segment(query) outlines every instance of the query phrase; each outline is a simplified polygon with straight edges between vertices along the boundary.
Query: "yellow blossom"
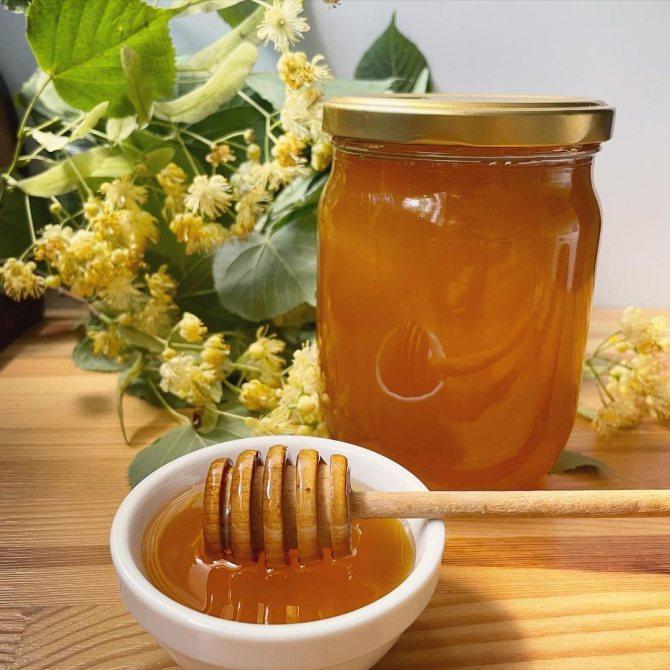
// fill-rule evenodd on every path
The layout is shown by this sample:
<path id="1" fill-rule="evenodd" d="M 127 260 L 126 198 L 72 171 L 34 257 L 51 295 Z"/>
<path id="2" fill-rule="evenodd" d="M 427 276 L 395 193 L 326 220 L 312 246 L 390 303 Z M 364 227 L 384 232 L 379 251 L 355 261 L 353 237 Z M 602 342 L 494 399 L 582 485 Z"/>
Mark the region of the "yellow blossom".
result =
<path id="1" fill-rule="evenodd" d="M 187 209 L 193 213 L 199 213 L 208 218 L 215 218 L 227 210 L 232 198 L 230 185 L 225 177 L 221 175 L 215 175 L 208 177 L 204 175 L 199 175 L 194 178 L 192 183 L 189 187 L 184 201 Z"/>
<path id="2" fill-rule="evenodd" d="M 309 31 L 309 26 L 305 18 L 299 16 L 302 12 L 302 0 L 273 0 L 271 4 L 267 4 L 262 21 L 258 30 L 257 35 L 260 40 L 265 40 L 265 44 L 272 42 L 276 50 L 283 52 L 287 51 L 290 46 L 301 39 L 303 33 Z"/>
<path id="3" fill-rule="evenodd" d="M 294 167 L 303 163 L 305 159 L 301 155 L 306 146 L 305 142 L 291 133 L 286 133 L 279 137 L 272 151 L 272 155 L 280 166 L 285 167 Z"/>
<path id="4" fill-rule="evenodd" d="M 209 336 L 204 344 L 201 356 L 202 361 L 215 367 L 219 367 L 223 365 L 230 353 L 230 347 L 219 334 Z"/>
<path id="5" fill-rule="evenodd" d="M 288 184 L 298 177 L 309 175 L 309 168 L 303 165 L 285 166 L 281 165 L 276 159 L 272 162 L 265 164 L 267 189 L 273 192 Z"/>
<path id="6" fill-rule="evenodd" d="M 100 187 L 100 191 L 104 196 L 105 204 L 114 209 L 131 208 L 137 208 L 146 201 L 147 195 L 147 189 L 141 186 L 135 185 L 131 179 L 125 175 L 110 182 L 103 183 Z"/>
<path id="7" fill-rule="evenodd" d="M 93 353 L 104 356 L 111 359 L 115 359 L 125 349 L 125 343 L 115 327 L 113 325 L 107 329 L 97 330 L 92 329 L 87 331 L 87 336 L 92 342 L 92 347 Z"/>
<path id="8" fill-rule="evenodd" d="M 212 402 L 216 403 L 220 402 L 222 395 L 222 389 L 221 382 L 215 369 L 207 363 L 198 363 L 193 356 L 181 354 L 168 359 L 160 365 L 161 380 L 160 385 L 163 390 L 171 393 L 185 400 L 190 404 L 197 406 L 203 406 Z"/>
<path id="9" fill-rule="evenodd" d="M 195 315 L 188 312 L 184 312 L 181 319 L 177 325 L 181 337 L 188 342 L 197 343 L 202 342 L 204 336 L 207 332 L 207 328 L 201 320 Z"/>
<path id="10" fill-rule="evenodd" d="M 670 327 L 666 319 L 660 316 L 656 316 L 648 320 L 640 308 L 629 306 L 624 311 L 621 321 L 621 328 L 624 338 L 634 347 L 637 352 L 644 354 L 670 350 L 670 339 L 667 335 Z"/>
<path id="11" fill-rule="evenodd" d="M 274 335 L 266 336 L 266 328 L 262 327 L 257 330 L 256 339 L 239 358 L 237 362 L 243 365 L 245 376 L 249 379 L 258 379 L 269 386 L 274 387 L 280 386 L 284 362 L 283 358 L 279 355 L 284 351 L 286 344 Z"/>
<path id="12" fill-rule="evenodd" d="M 318 87 L 309 87 L 294 91 L 288 91 L 280 113 L 281 125 L 285 132 L 290 133 L 299 139 L 315 141 L 320 138 L 323 113 L 323 93 Z"/>
<path id="13" fill-rule="evenodd" d="M 177 288 L 177 283 L 168 273 L 168 268 L 167 264 L 162 264 L 156 272 L 144 276 L 145 282 L 150 293 L 155 298 L 163 298 L 166 296 L 173 296 Z"/>
<path id="14" fill-rule="evenodd" d="M 259 161 L 261 156 L 261 148 L 258 144 L 252 143 L 248 145 L 246 152 L 247 159 L 251 161 Z"/>
<path id="15" fill-rule="evenodd" d="M 36 260 L 41 261 L 45 260 L 53 265 L 56 262 L 60 254 L 66 249 L 74 231 L 69 227 L 58 224 L 48 224 L 42 229 L 33 249 L 33 256 Z"/>
<path id="16" fill-rule="evenodd" d="M 245 142 L 245 143 L 249 144 L 254 141 L 255 137 L 255 132 L 253 128 L 247 128 L 244 132 L 243 134 L 243 138 Z"/>
<path id="17" fill-rule="evenodd" d="M 43 278 L 38 276 L 34 272 L 36 265 L 32 261 L 24 262 L 15 258 L 8 258 L 0 269 L 0 274 L 5 294 L 12 299 L 16 301 L 22 300 L 28 298 L 37 298 L 44 294 L 46 288 L 46 284 Z"/>
<path id="18" fill-rule="evenodd" d="M 292 365 L 288 370 L 285 381 L 276 392 L 278 404 L 269 414 L 260 418 L 249 418 L 245 421 L 255 434 L 295 434 L 299 435 L 328 436 L 328 432 L 322 412 L 322 406 L 326 402 L 318 359 L 318 351 L 315 343 L 310 343 L 294 353 Z"/>
<path id="19" fill-rule="evenodd" d="M 234 161 L 236 157 L 230 146 L 224 142 L 213 146 L 210 152 L 206 157 L 207 162 L 215 166 Z"/>
<path id="20" fill-rule="evenodd" d="M 183 211 L 183 200 L 187 187 L 187 175 L 180 167 L 173 163 L 170 163 L 157 174 L 156 178 L 166 196 L 162 214 L 167 218 Z"/>
<path id="21" fill-rule="evenodd" d="M 316 55 L 310 63 L 305 52 L 287 52 L 280 57 L 277 64 L 277 69 L 280 77 L 286 86 L 293 89 L 299 89 L 305 86 L 311 85 L 319 80 L 332 78 L 330 72 L 327 66 L 323 62 L 325 58 L 321 55 Z"/>
<path id="22" fill-rule="evenodd" d="M 170 327 L 178 310 L 177 306 L 173 302 L 169 295 L 151 297 L 143 303 L 139 310 L 133 313 L 133 324 L 140 330 L 149 334 L 156 335 L 164 334 Z"/>
<path id="23" fill-rule="evenodd" d="M 258 216 L 262 214 L 270 198 L 270 194 L 264 190 L 257 187 L 242 194 L 235 207 L 236 215 L 236 220 L 231 230 L 234 235 L 240 238 L 248 236 L 253 230 Z"/>
<path id="24" fill-rule="evenodd" d="M 269 410 L 274 408 L 278 403 L 276 389 L 269 386 L 256 379 L 254 379 L 243 384 L 239 395 L 239 399 L 243 406 L 252 411 Z"/>
<path id="25" fill-rule="evenodd" d="M 97 294 L 105 303 L 114 309 L 121 310 L 127 309 L 140 299 L 142 294 L 137 285 L 133 274 L 121 270 L 117 270 L 106 283 L 102 284 L 97 287 Z"/>
<path id="26" fill-rule="evenodd" d="M 626 399 L 612 402 L 600 408 L 593 422 L 594 427 L 600 436 L 607 437 L 617 430 L 631 428 L 639 424 L 642 418 L 642 414 L 639 408 L 634 401 Z"/>
<path id="27" fill-rule="evenodd" d="M 332 144 L 326 140 L 321 140 L 313 145 L 311 149 L 311 166 L 316 171 L 322 171 L 328 168 L 332 160 Z"/>

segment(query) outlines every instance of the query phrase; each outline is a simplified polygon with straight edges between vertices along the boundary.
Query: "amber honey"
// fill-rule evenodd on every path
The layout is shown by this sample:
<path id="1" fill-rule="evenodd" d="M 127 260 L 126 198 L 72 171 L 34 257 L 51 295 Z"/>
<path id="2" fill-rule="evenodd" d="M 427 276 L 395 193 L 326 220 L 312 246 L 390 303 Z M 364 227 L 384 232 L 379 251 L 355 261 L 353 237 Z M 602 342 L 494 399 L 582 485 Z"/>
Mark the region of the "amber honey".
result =
<path id="1" fill-rule="evenodd" d="M 212 616 L 245 623 L 276 624 L 307 622 L 343 614 L 373 602 L 391 591 L 407 577 L 414 563 L 414 553 L 411 539 L 404 525 L 396 520 L 377 519 L 358 521 L 353 535 L 354 555 L 333 561 L 327 549 L 321 561 L 306 565 L 299 564 L 296 553 L 292 550 L 289 565 L 276 569 L 267 569 L 262 554 L 253 565 L 239 567 L 205 552 L 202 534 L 202 491 L 194 489 L 181 495 L 165 507 L 147 529 L 143 543 L 143 558 L 149 580 L 164 594 L 182 604 Z"/>
<path id="2" fill-rule="evenodd" d="M 320 214 L 319 298 L 320 350 L 330 402 L 328 420 L 334 437 L 380 451 L 407 467 L 432 488 L 516 488 L 530 485 L 550 468 L 570 434 L 577 403 L 600 227 L 600 211 L 591 183 L 591 152 L 554 154 L 554 161 L 538 159 L 530 151 L 461 149 L 450 161 L 424 157 L 417 149 L 388 157 L 348 146 L 337 151 L 332 179 L 323 197 Z"/>

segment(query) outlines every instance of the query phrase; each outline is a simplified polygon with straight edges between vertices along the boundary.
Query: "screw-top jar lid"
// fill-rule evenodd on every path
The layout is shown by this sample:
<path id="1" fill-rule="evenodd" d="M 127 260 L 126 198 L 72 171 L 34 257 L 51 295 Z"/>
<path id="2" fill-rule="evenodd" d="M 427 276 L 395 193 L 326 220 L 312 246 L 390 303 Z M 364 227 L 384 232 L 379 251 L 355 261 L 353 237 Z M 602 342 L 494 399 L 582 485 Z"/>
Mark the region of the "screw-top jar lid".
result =
<path id="1" fill-rule="evenodd" d="M 325 103 L 323 127 L 330 135 L 362 140 L 408 144 L 487 146 L 563 146 L 599 143 L 610 139 L 615 109 L 601 101 L 575 98 L 532 96 L 479 96 L 428 94 L 379 94 L 366 96 L 336 97 Z"/>

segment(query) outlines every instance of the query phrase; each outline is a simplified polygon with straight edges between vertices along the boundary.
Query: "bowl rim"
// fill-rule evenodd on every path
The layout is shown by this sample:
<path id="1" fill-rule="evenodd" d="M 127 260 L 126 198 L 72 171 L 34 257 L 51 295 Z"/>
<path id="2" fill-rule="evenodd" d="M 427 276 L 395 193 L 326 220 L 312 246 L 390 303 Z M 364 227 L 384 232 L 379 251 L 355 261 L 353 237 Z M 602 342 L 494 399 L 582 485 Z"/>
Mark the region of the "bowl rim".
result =
<path id="1" fill-rule="evenodd" d="M 280 442 L 291 448 L 316 448 L 324 444 L 345 454 L 350 453 L 401 471 L 401 475 L 418 490 L 428 490 L 421 481 L 402 466 L 380 454 L 345 442 L 325 438 L 279 435 L 243 438 L 215 444 L 182 456 L 162 466 L 145 478 L 130 491 L 118 507 L 110 530 L 110 548 L 112 560 L 120 585 L 130 590 L 136 599 L 176 625 L 187 626 L 216 637 L 259 642 L 290 643 L 307 638 L 312 639 L 355 628 L 383 617 L 403 607 L 427 586 L 441 563 L 445 538 L 445 526 L 442 520 L 426 520 L 420 530 L 425 539 L 425 548 L 407 577 L 389 593 L 367 605 L 343 614 L 314 621 L 289 624 L 260 624 L 231 621 L 197 611 L 176 601 L 164 594 L 145 577 L 132 555 L 130 533 L 134 517 L 141 508 L 145 496 L 175 475 L 191 461 L 203 458 L 203 454 L 224 450 L 236 452 L 251 448 L 262 450 Z"/>

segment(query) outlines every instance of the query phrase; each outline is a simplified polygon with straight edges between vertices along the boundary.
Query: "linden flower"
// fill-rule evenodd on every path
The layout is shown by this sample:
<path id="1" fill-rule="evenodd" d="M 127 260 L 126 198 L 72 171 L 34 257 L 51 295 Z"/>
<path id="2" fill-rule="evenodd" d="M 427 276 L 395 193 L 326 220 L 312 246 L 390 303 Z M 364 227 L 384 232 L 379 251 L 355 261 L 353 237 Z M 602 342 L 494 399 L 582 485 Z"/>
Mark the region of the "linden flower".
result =
<path id="1" fill-rule="evenodd" d="M 34 272 L 36 265 L 33 261 L 24 262 L 15 258 L 8 258 L 2 267 L 0 267 L 0 277 L 2 281 L 5 294 L 13 300 L 18 301 L 28 298 L 37 298 L 44 294 L 46 290 L 46 281 L 41 277 L 37 276 Z"/>
<path id="2" fill-rule="evenodd" d="M 629 306 L 624 311 L 621 321 L 621 328 L 624 338 L 640 353 L 654 353 L 670 350 L 670 340 L 667 336 L 667 332 L 670 327 L 666 319 L 660 316 L 656 316 L 648 320 L 640 308 Z"/>
<path id="3" fill-rule="evenodd" d="M 311 149 L 311 168 L 318 172 L 328 168 L 332 160 L 332 156 L 333 150 L 332 145 L 329 141 L 323 140 L 325 141 L 320 141 L 314 144 Z"/>
<path id="4" fill-rule="evenodd" d="M 270 194 L 268 192 L 258 188 L 254 188 L 241 196 L 235 207 L 236 215 L 236 221 L 231 230 L 234 235 L 240 238 L 248 236 L 253 230 L 258 216 L 262 214 L 270 198 Z"/>
<path id="5" fill-rule="evenodd" d="M 115 273 L 104 286 L 100 286 L 97 292 L 98 296 L 108 305 L 114 309 L 121 310 L 127 309 L 133 305 L 137 300 L 141 298 L 142 294 L 134 281 L 134 276 L 129 273 Z"/>
<path id="6" fill-rule="evenodd" d="M 207 328 L 199 318 L 193 314 L 185 311 L 177 326 L 181 337 L 188 342 L 197 343 L 202 342 L 204 336 L 207 332 Z"/>
<path id="7" fill-rule="evenodd" d="M 140 330 L 152 335 L 160 335 L 168 331 L 178 310 L 177 306 L 173 303 L 170 296 L 165 295 L 158 297 L 152 296 L 145 302 L 139 310 L 132 315 L 132 323 Z"/>
<path id="8" fill-rule="evenodd" d="M 265 40 L 265 45 L 272 42 L 277 51 L 284 52 L 288 50 L 290 46 L 302 39 L 303 33 L 309 31 L 309 25 L 304 17 L 299 17 L 303 9 L 301 0 L 273 0 L 272 5 L 267 5 L 257 35 L 260 40 Z"/>
<path id="9" fill-rule="evenodd" d="M 201 407 L 212 402 L 216 403 L 220 402 L 222 395 L 222 389 L 221 382 L 215 369 L 206 363 L 199 364 L 193 356 L 180 354 L 172 357 L 160 365 L 161 380 L 160 385 L 165 392 L 169 392 L 185 400 L 190 404 Z"/>
<path id="10" fill-rule="evenodd" d="M 249 418 L 245 421 L 255 434 L 289 434 L 323 436 L 329 436 L 320 406 L 326 401 L 318 359 L 318 351 L 315 343 L 310 343 L 294 353 L 292 365 L 287 372 L 286 381 L 276 392 L 279 404 L 267 415 L 259 419 Z"/>
<path id="11" fill-rule="evenodd" d="M 306 143 L 301 139 L 289 132 L 279 137 L 272 151 L 272 155 L 280 166 L 285 167 L 294 167 L 303 163 L 305 160 L 300 154 L 306 147 Z"/>
<path id="12" fill-rule="evenodd" d="M 280 386 L 284 362 L 280 355 L 284 351 L 286 344 L 273 334 L 267 337 L 265 327 L 260 327 L 256 333 L 256 339 L 239 358 L 237 362 L 252 369 L 244 373 L 250 379 L 258 379 L 265 384 L 272 387 Z"/>
<path id="13" fill-rule="evenodd" d="M 255 160 L 250 160 L 240 164 L 236 172 L 231 178 L 231 183 L 233 187 L 236 198 L 240 198 L 244 193 L 253 190 L 265 191 L 268 179 L 268 170 L 266 165 L 260 163 Z"/>
<path id="14" fill-rule="evenodd" d="M 230 347 L 219 334 L 216 334 L 211 336 L 205 341 L 201 356 L 202 361 L 216 367 L 222 366 L 225 362 L 230 353 Z"/>
<path id="15" fill-rule="evenodd" d="M 144 275 L 144 280 L 151 295 L 156 298 L 162 298 L 172 296 L 176 292 L 177 286 L 176 281 L 167 273 L 168 265 L 163 263 L 156 272 Z"/>
<path id="16" fill-rule="evenodd" d="M 323 93 L 317 88 L 311 87 L 297 91 L 290 91 L 287 95 L 280 113 L 281 125 L 285 132 L 290 133 L 299 139 L 304 140 L 311 139 L 316 140 L 321 130 L 323 114 Z"/>
<path id="17" fill-rule="evenodd" d="M 206 157 L 207 162 L 215 166 L 234 161 L 236 157 L 228 144 L 223 143 L 213 146 L 211 152 Z"/>
<path id="18" fill-rule="evenodd" d="M 116 328 L 112 326 L 108 329 L 104 330 L 87 330 L 87 336 L 92 342 L 92 347 L 93 353 L 104 356 L 111 359 L 115 359 L 125 349 L 125 343 L 123 339 L 119 334 Z"/>
<path id="19" fill-rule="evenodd" d="M 163 215 L 167 218 L 183 210 L 183 197 L 186 191 L 187 175 L 180 167 L 171 162 L 156 175 L 156 179 L 161 187 L 166 196 L 163 211 Z"/>
<path id="20" fill-rule="evenodd" d="M 278 401 L 276 389 L 269 386 L 256 379 L 243 384 L 239 395 L 239 399 L 243 406 L 252 411 L 268 410 L 273 409 L 277 406 Z"/>
<path id="21" fill-rule="evenodd" d="M 66 249 L 74 231 L 69 227 L 58 224 L 47 224 L 42 230 L 33 248 L 33 256 L 36 260 L 41 261 L 45 260 L 50 263 L 54 264 L 62 252 Z"/>
<path id="22" fill-rule="evenodd" d="M 639 424 L 642 418 L 642 414 L 639 408 L 634 401 L 626 399 L 612 402 L 600 408 L 593 422 L 593 426 L 599 435 L 606 437 L 610 435 L 617 430 L 631 428 Z"/>
<path id="23" fill-rule="evenodd" d="M 320 80 L 333 78 L 328 67 L 323 64 L 324 58 L 322 55 L 316 55 L 310 63 L 305 52 L 287 52 L 280 57 L 277 64 L 277 69 L 280 77 L 288 88 L 298 89 L 312 84 Z"/>
<path id="24" fill-rule="evenodd" d="M 100 191 L 104 196 L 105 204 L 114 209 L 125 208 L 137 208 L 146 201 L 147 195 L 147 189 L 141 186 L 135 185 L 129 177 L 123 176 L 112 181 L 103 183 L 100 187 Z"/>
<path id="25" fill-rule="evenodd" d="M 232 199 L 230 184 L 223 175 L 214 175 L 210 177 L 203 175 L 197 175 L 188 189 L 188 192 L 184 201 L 187 209 L 193 213 L 200 212 L 204 217 L 211 218 L 215 218 L 225 211 L 228 207 Z"/>
<path id="26" fill-rule="evenodd" d="M 265 164 L 267 176 L 267 186 L 268 190 L 273 192 L 288 184 L 298 177 L 302 176 L 306 176 L 310 174 L 309 168 L 302 164 L 298 165 L 286 166 L 281 165 L 277 160 Z"/>

